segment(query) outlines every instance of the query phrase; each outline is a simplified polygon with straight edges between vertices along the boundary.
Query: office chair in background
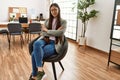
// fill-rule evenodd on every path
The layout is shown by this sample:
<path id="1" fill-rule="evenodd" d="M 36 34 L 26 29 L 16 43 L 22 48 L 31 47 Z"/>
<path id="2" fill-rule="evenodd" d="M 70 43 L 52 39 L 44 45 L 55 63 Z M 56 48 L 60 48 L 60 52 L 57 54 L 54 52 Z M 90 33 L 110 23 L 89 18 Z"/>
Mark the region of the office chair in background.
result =
<path id="1" fill-rule="evenodd" d="M 22 49 L 24 41 L 23 39 L 23 35 L 21 34 L 23 34 L 22 29 L 22 27 L 20 23 L 9 23 L 8 26 L 9 40 L 10 40 L 9 43 L 9 50 L 10 48 L 11 40 L 11 36 L 13 36 L 13 40 L 15 41 L 15 36 L 20 36 L 21 46 Z"/>
<path id="2" fill-rule="evenodd" d="M 28 42 L 30 40 L 31 42 L 31 34 L 38 34 L 40 37 L 41 29 L 41 24 L 39 23 L 31 23 L 30 22 L 29 27 L 28 31 L 29 29 L 28 34 Z"/>
<path id="3" fill-rule="evenodd" d="M 8 43 L 10 42 L 8 34 L 8 30 L 6 29 L 2 29 L 1 31 L 0 29 L 0 34 L 5 35 L 7 35 L 7 39 Z"/>

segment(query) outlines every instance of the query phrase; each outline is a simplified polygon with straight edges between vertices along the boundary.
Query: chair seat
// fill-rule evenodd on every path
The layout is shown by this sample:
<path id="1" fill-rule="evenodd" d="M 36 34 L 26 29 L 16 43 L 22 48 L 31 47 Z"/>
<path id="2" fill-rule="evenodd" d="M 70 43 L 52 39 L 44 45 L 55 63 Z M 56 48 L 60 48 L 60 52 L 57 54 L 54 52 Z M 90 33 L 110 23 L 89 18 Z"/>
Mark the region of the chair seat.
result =
<path id="1" fill-rule="evenodd" d="M 4 29 L 2 30 L 0 30 L 0 34 L 8 34 L 8 30 Z"/>
<path id="2" fill-rule="evenodd" d="M 55 60 L 58 58 L 55 57 L 58 57 L 58 54 L 55 54 L 49 57 L 44 58 L 43 61 L 48 62 L 57 62 L 59 60 Z"/>
<path id="3" fill-rule="evenodd" d="M 9 33 L 12 35 L 21 35 L 23 33 Z"/>

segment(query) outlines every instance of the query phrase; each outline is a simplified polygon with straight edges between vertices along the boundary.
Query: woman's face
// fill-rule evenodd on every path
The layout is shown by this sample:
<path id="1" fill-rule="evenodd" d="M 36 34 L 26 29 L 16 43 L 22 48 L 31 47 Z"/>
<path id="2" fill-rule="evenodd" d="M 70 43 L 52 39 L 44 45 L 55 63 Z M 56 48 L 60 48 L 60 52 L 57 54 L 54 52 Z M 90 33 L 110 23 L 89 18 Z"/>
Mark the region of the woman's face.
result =
<path id="1" fill-rule="evenodd" d="M 59 12 L 59 11 L 58 7 L 52 6 L 50 10 L 52 15 L 54 16 L 52 17 L 57 17 L 57 16 Z"/>

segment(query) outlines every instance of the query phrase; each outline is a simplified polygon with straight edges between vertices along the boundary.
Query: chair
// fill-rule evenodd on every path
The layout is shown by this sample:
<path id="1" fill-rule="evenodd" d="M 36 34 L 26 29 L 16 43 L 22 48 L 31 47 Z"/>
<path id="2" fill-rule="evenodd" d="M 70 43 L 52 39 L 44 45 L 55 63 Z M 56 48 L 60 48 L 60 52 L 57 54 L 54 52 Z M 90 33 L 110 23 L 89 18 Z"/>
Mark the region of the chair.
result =
<path id="1" fill-rule="evenodd" d="M 31 34 L 39 34 L 40 36 L 41 30 L 41 24 L 39 23 L 30 23 L 29 25 L 29 29 L 28 40 L 29 42 L 29 36 L 30 38 L 30 42 L 31 40 Z"/>
<path id="2" fill-rule="evenodd" d="M 21 34 L 23 34 L 21 24 L 19 23 L 9 23 L 8 26 L 9 38 L 10 42 L 9 40 L 9 48 L 10 50 L 11 37 L 12 34 L 13 38 L 18 35 L 20 36 L 21 44 L 21 49 L 22 47 L 23 42 L 24 43 L 23 39 L 23 35 Z M 15 40 L 15 39 L 14 38 L 14 40 Z"/>
<path id="3" fill-rule="evenodd" d="M 44 66 L 44 62 L 51 62 L 52 64 L 53 71 L 54 75 L 54 79 L 57 80 L 57 78 L 55 66 L 55 62 L 59 62 L 59 63 L 63 71 L 64 69 L 64 68 L 61 62 L 61 61 L 65 56 L 67 52 L 68 48 L 68 42 L 65 36 L 64 35 L 64 40 L 63 49 L 61 54 L 56 54 L 49 57 L 43 59 L 43 64 Z M 29 48 L 29 53 L 31 54 L 33 50 L 33 45 L 34 41 L 36 41 L 39 37 L 35 39 L 31 42 L 30 41 Z"/>
<path id="4" fill-rule="evenodd" d="M 2 34 L 5 35 L 3 34 L 7 35 L 7 39 L 9 43 L 8 31 L 7 29 L 2 29 L 1 31 L 0 29 L 0 34 Z"/>

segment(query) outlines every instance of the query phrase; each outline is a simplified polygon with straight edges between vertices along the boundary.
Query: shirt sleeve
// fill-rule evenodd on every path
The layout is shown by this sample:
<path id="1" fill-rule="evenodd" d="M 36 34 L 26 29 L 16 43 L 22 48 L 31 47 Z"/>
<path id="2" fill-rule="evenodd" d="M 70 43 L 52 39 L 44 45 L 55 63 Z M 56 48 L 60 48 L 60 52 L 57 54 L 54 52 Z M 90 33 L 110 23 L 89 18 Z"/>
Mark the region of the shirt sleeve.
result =
<path id="1" fill-rule="evenodd" d="M 60 36 L 64 34 L 66 30 L 66 22 L 67 24 L 66 20 L 61 20 L 61 26 L 64 27 L 60 30 L 48 30 L 47 33 L 49 35 L 56 36 Z"/>

